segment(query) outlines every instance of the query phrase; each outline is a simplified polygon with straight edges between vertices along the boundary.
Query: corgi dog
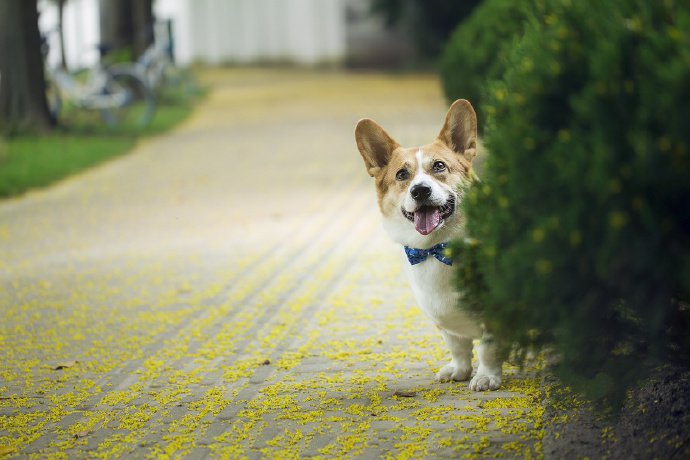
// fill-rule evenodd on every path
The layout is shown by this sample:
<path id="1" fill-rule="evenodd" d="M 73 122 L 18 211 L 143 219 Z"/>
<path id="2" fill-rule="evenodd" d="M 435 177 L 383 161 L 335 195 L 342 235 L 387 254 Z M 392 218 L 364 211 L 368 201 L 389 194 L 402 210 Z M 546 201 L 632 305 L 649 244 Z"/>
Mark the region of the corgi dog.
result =
<path id="1" fill-rule="evenodd" d="M 463 295 L 455 288 L 452 261 L 445 252 L 449 241 L 464 237 L 464 219 L 460 209 L 460 203 L 474 176 L 472 165 L 479 148 L 476 114 L 471 104 L 462 98 L 451 105 L 440 133 L 432 143 L 419 147 L 406 148 L 401 146 L 379 125 L 371 119 L 360 119 L 355 130 L 356 143 L 369 175 L 374 178 L 384 228 L 393 241 L 401 245 L 401 255 L 416 300 L 423 311 L 435 324 L 441 332 L 451 354 L 451 361 L 441 368 L 435 378 L 440 381 L 470 381 L 469 388 L 475 391 L 497 390 L 502 383 L 502 363 L 492 336 L 484 330 L 483 326 L 459 307 Z M 478 367 L 472 378 L 472 356 L 474 338 L 481 338 L 477 351 Z"/>

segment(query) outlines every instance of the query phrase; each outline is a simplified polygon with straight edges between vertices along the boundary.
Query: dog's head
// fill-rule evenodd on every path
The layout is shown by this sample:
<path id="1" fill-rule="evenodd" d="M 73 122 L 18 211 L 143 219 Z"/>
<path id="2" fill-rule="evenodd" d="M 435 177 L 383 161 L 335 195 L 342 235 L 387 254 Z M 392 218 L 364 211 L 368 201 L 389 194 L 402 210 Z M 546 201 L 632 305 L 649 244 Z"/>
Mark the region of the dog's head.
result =
<path id="1" fill-rule="evenodd" d="M 401 147 L 382 127 L 372 120 L 364 118 L 358 122 L 355 132 L 356 142 L 369 174 L 375 179 L 379 205 L 384 218 L 384 226 L 392 238 L 400 244 L 416 247 L 427 247 L 461 235 L 463 222 L 458 209 L 464 191 L 470 183 L 473 176 L 472 161 L 476 155 L 478 146 L 476 113 L 467 100 L 456 100 L 448 111 L 443 127 L 434 142 L 425 146 L 410 148 Z"/>

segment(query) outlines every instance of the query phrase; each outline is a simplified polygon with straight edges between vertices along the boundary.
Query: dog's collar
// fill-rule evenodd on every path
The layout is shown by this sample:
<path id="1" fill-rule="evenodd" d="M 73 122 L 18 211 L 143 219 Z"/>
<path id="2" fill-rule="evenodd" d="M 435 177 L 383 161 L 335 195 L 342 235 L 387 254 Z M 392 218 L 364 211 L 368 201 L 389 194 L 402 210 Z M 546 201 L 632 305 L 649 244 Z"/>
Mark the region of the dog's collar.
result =
<path id="1" fill-rule="evenodd" d="M 430 255 L 432 256 L 444 264 L 450 266 L 452 265 L 452 260 L 449 256 L 448 243 L 440 243 L 427 249 L 411 248 L 407 246 L 404 246 L 405 253 L 411 265 L 415 265 L 424 261 Z"/>

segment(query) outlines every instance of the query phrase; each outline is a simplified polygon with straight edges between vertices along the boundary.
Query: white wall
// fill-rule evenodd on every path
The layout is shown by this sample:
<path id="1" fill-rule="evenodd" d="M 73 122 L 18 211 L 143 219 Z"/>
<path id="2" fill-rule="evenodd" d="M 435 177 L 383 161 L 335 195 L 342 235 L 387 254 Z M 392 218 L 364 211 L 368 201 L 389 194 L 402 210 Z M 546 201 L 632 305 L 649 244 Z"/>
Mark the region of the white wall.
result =
<path id="1" fill-rule="evenodd" d="M 339 62 L 346 54 L 345 3 L 349 0 L 154 0 L 154 15 L 159 20 L 172 19 L 176 61 L 182 65 L 198 61 L 211 64 L 267 62 L 292 62 L 300 64 L 314 64 L 324 62 Z M 65 3 L 64 25 L 67 65 L 73 69 L 92 65 L 99 58 L 96 49 L 100 34 L 98 0 L 70 0 Z M 57 29 L 57 7 L 50 0 L 39 0 L 39 23 L 41 31 L 48 34 L 50 47 L 49 64 L 55 66 L 59 61 L 59 42 L 57 33 L 49 32 Z"/>
<path id="2" fill-rule="evenodd" d="M 342 60 L 345 54 L 345 21 L 344 0 L 156 0 L 155 11 L 157 19 L 173 19 L 176 59 L 183 64 L 200 61 L 212 64 L 229 63 L 247 63 L 261 61 L 293 62 L 307 64 Z"/>
<path id="3" fill-rule="evenodd" d="M 96 47 L 100 40 L 100 34 L 98 0 L 68 0 L 65 5 L 63 16 L 63 26 L 65 42 L 67 64 L 69 68 L 76 69 L 89 66 L 96 62 L 99 56 Z M 39 12 L 39 30 L 47 37 L 50 48 L 48 59 L 49 65 L 54 66 L 60 62 L 60 53 L 59 38 L 57 33 L 58 19 L 57 8 L 54 3 L 47 0 L 39 0 L 38 4 Z"/>

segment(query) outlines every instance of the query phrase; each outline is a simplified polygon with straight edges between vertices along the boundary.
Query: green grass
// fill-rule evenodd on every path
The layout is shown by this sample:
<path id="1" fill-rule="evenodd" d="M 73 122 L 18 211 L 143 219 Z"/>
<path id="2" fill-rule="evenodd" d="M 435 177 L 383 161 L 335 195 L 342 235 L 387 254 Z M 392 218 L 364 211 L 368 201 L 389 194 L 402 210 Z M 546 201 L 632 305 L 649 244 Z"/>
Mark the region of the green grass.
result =
<path id="1" fill-rule="evenodd" d="M 102 162 L 107 159 L 120 155 L 131 149 L 135 142 L 135 137 L 128 137 L 61 134 L 52 134 L 41 137 L 33 137 L 23 136 L 10 139 L 0 149 L 0 197 L 9 197 L 19 195 L 30 189 L 46 186 L 60 179 Z"/>
<path id="2" fill-rule="evenodd" d="M 0 138 L 0 198 L 6 198 L 20 195 L 31 189 L 44 187 L 71 175 L 115 157 L 128 153 L 140 138 L 164 133 L 186 118 L 191 112 L 200 95 L 174 95 L 167 94 L 159 98 L 155 115 L 150 125 L 140 131 L 110 129 L 100 120 L 100 116 L 96 113 L 67 108 L 62 113 L 61 126 L 49 135 L 19 135 L 4 139 Z"/>

